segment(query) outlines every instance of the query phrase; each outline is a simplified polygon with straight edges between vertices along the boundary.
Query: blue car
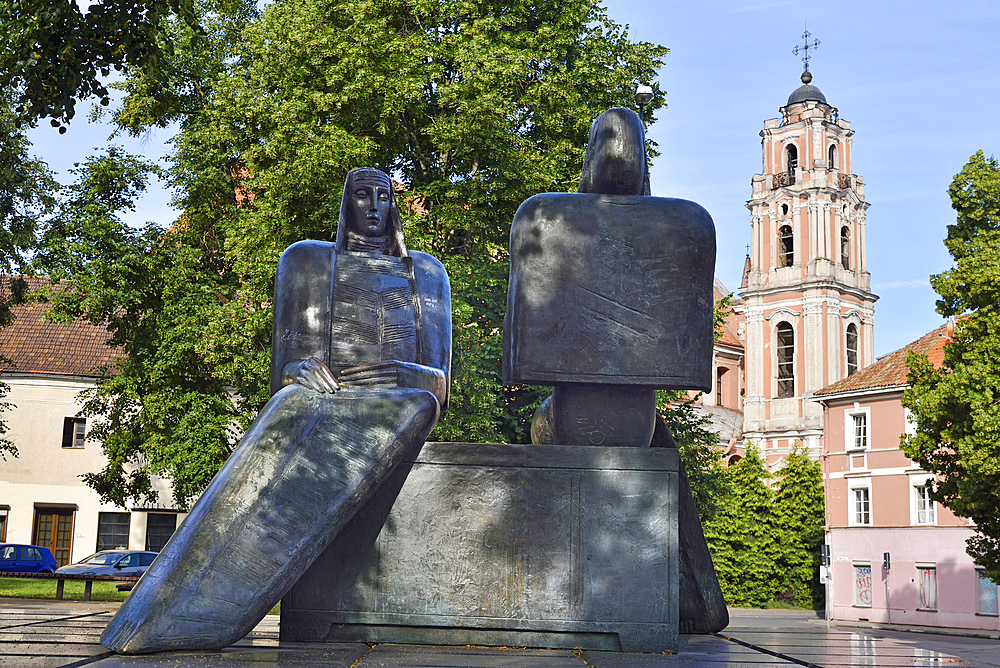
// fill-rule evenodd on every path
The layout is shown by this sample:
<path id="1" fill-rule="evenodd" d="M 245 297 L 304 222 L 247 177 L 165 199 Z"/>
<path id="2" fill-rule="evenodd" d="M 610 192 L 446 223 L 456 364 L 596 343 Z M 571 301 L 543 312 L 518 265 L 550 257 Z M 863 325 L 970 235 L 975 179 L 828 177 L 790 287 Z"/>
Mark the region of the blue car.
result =
<path id="1" fill-rule="evenodd" d="M 56 570 L 57 564 L 56 560 L 48 548 L 37 546 L 13 544 L 0 544 L 0 572 L 11 573 L 52 573 Z"/>

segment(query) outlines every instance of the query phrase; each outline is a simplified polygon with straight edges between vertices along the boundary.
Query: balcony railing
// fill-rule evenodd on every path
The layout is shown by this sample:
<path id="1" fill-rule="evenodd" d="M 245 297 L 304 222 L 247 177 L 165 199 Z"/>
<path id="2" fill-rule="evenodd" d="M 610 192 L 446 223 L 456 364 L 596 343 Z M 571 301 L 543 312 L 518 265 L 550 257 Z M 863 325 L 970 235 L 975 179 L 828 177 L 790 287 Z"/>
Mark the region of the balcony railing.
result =
<path id="1" fill-rule="evenodd" d="M 842 190 L 852 188 L 852 182 L 851 175 L 843 173 L 838 173 L 837 177 L 838 188 Z"/>
<path id="2" fill-rule="evenodd" d="M 795 176 L 794 172 L 780 172 L 775 174 L 774 174 L 772 182 L 772 189 L 775 189 L 791 185 L 795 183 Z"/>

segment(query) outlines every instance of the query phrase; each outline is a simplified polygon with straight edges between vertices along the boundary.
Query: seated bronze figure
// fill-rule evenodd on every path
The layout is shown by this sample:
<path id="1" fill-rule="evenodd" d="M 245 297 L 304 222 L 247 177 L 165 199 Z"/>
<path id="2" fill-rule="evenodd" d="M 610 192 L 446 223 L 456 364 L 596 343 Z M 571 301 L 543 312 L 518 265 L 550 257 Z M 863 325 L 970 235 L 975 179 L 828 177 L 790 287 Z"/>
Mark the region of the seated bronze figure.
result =
<path id="1" fill-rule="evenodd" d="M 407 251 L 392 185 L 385 172 L 358 168 L 347 175 L 336 242 L 303 241 L 290 246 L 280 258 L 275 285 L 271 380 L 272 397 L 233 453 L 104 632 L 101 644 L 119 653 L 139 653 L 183 649 L 222 649 L 244 636 L 275 605 L 400 462 L 418 452 L 448 401 L 451 349 L 451 307 L 448 277 L 441 263 L 427 254 Z"/>

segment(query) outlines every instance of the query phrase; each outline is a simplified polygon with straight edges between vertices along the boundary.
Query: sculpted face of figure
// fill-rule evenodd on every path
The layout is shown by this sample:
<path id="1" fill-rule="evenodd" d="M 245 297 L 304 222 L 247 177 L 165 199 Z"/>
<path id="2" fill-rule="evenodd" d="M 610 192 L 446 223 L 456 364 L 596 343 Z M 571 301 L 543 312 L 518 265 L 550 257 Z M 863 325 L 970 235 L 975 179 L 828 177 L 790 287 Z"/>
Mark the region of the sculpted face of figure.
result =
<path id="1" fill-rule="evenodd" d="M 351 190 L 348 194 L 354 231 L 366 237 L 381 237 L 385 235 L 390 213 L 390 190 L 391 184 L 385 175 L 374 171 L 359 174 L 354 178 Z"/>

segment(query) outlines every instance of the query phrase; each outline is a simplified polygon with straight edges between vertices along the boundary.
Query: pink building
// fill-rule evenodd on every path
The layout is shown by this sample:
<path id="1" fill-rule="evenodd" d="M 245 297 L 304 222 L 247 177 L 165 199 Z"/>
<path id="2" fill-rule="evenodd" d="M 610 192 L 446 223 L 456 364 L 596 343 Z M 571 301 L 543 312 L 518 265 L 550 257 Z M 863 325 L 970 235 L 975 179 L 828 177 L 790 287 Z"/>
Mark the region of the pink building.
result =
<path id="1" fill-rule="evenodd" d="M 926 485 L 933 477 L 908 458 L 900 448 L 900 438 L 911 426 L 900 398 L 907 386 L 906 358 L 910 351 L 927 354 L 932 362 L 940 364 L 950 333 L 950 323 L 844 379 L 813 393 L 813 401 L 823 408 L 824 426 L 822 459 L 825 483 L 827 540 L 832 556 L 831 610 L 833 619 L 986 629 L 999 629 L 997 587 L 966 553 L 965 542 L 973 533 L 970 523 L 929 500 Z"/>
<path id="2" fill-rule="evenodd" d="M 879 361 L 874 360 L 874 302 L 867 262 L 865 181 L 853 172 L 853 130 L 816 86 L 805 83 L 791 93 L 778 119 L 765 121 L 762 136 L 762 173 L 752 177 L 751 244 L 739 297 L 715 347 L 715 387 L 700 399 L 720 435 L 720 448 L 729 463 L 739 460 L 747 442 L 755 442 L 772 473 L 779 475 L 786 456 L 798 443 L 823 464 L 826 505 L 827 542 L 832 552 L 831 610 L 833 619 L 990 629 L 1000 629 L 996 586 L 965 552 L 965 541 L 974 533 L 967 521 L 928 500 L 926 483 L 933 476 L 918 467 L 900 450 L 900 437 L 909 426 L 900 398 L 907 385 L 905 359 L 910 350 L 925 352 L 939 364 L 948 335 L 947 325 Z M 717 281 L 716 300 L 728 292 Z M 889 570 L 882 567 L 884 554 L 889 553 Z"/>

